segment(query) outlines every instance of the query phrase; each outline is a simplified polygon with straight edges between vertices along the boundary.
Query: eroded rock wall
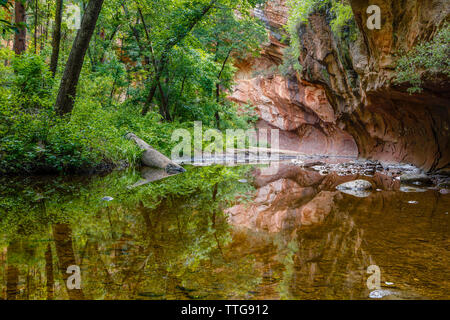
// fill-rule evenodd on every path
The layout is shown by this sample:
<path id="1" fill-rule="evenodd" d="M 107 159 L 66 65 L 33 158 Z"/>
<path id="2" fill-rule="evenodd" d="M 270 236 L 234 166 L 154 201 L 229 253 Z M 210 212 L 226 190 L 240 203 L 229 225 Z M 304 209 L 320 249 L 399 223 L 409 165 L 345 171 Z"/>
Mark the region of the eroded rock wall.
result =
<path id="1" fill-rule="evenodd" d="M 407 86 L 394 85 L 396 54 L 401 50 L 409 50 L 419 42 L 429 40 L 450 16 L 450 2 L 443 0 L 405 0 L 401 1 L 387 0 L 350 0 L 357 25 L 356 40 L 333 34 L 329 24 L 330 18 L 326 11 L 310 14 L 308 23 L 298 25 L 298 35 L 301 45 L 300 63 L 303 67 L 302 72 L 292 72 L 288 75 L 280 75 L 279 66 L 283 60 L 283 50 L 287 46 L 283 41 L 283 27 L 286 23 L 288 11 L 284 0 L 269 0 L 264 10 L 260 10 L 255 14 L 265 22 L 270 33 L 270 43 L 266 44 L 260 57 L 239 62 L 236 85 L 229 99 L 243 104 L 252 103 L 260 116 L 259 126 L 280 128 L 283 147 L 304 153 L 355 156 L 386 161 L 411 163 L 427 170 L 434 170 L 448 166 L 450 158 L 449 119 L 450 96 L 448 79 L 426 78 L 423 93 L 411 95 L 406 91 Z M 382 30 L 368 30 L 366 26 L 367 17 L 366 10 L 370 4 L 380 5 L 382 16 Z"/>
<path id="2" fill-rule="evenodd" d="M 345 121 L 348 130 L 357 141 L 361 155 L 384 160 L 390 160 L 413 163 L 428 170 L 441 169 L 450 163 L 450 145 L 449 118 L 450 104 L 449 79 L 430 76 L 424 82 L 424 92 L 412 95 L 406 92 L 406 86 L 397 86 L 393 84 L 397 54 L 402 51 L 408 51 L 420 42 L 430 40 L 436 32 L 450 18 L 450 2 L 443 0 L 406 0 L 402 1 L 384 0 L 369 1 L 365 0 L 350 0 L 359 32 L 359 49 L 350 50 L 351 61 L 357 61 L 360 56 L 366 57 L 359 67 L 353 67 L 360 79 L 360 88 L 361 102 Z M 381 30 L 368 30 L 366 25 L 367 17 L 366 9 L 371 3 L 380 6 L 382 17 Z"/>

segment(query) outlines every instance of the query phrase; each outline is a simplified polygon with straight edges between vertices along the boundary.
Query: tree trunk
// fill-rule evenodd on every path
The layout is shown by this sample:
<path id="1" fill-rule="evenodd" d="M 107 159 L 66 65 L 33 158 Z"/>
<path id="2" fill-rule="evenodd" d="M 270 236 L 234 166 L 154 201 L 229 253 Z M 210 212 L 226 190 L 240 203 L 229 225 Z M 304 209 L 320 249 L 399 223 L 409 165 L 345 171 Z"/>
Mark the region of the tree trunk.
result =
<path id="1" fill-rule="evenodd" d="M 61 116 L 72 112 L 76 94 L 76 90 L 85 55 L 95 28 L 98 17 L 104 0 L 90 0 L 83 17 L 80 28 L 74 41 L 65 69 L 61 82 L 55 107 L 58 114 Z"/>
<path id="2" fill-rule="evenodd" d="M 146 166 L 156 168 L 165 169 L 167 173 L 173 174 L 178 173 L 185 172 L 185 169 L 180 166 L 152 147 L 143 140 L 138 137 L 132 133 L 128 133 L 126 137 L 130 140 L 134 141 L 140 149 L 144 151 L 141 158 L 142 164 Z"/>
<path id="3" fill-rule="evenodd" d="M 46 22 L 45 25 L 45 37 L 43 42 L 44 44 L 44 46 L 42 46 L 41 50 L 43 49 L 48 40 L 48 33 L 50 17 L 50 1 L 48 1 L 47 4 Z"/>
<path id="4" fill-rule="evenodd" d="M 34 53 L 37 54 L 37 42 L 38 18 L 38 0 L 35 0 L 35 4 L 34 19 Z"/>
<path id="5" fill-rule="evenodd" d="M 52 71 L 53 77 L 54 77 L 56 73 L 57 69 L 59 53 L 60 49 L 61 33 L 62 11 L 63 5 L 63 0 L 57 0 L 56 4 L 55 17 L 55 23 L 53 28 L 52 43 L 52 50 L 50 68 L 51 73 Z"/>
<path id="6" fill-rule="evenodd" d="M 15 21 L 16 25 L 19 25 L 19 29 L 17 33 L 15 33 L 14 40 L 14 52 L 18 55 L 20 55 L 26 48 L 26 24 L 25 26 L 26 20 L 25 9 L 24 5 L 20 0 L 16 0 L 15 3 Z"/>
<path id="7" fill-rule="evenodd" d="M 6 284 L 6 289 L 7 297 L 6 295 L 7 300 L 16 300 L 19 293 L 19 287 L 18 289 L 19 281 L 19 268 L 10 260 L 13 260 L 13 255 L 17 252 L 19 248 L 19 244 L 17 241 L 13 241 L 7 248 L 7 261 Z"/>

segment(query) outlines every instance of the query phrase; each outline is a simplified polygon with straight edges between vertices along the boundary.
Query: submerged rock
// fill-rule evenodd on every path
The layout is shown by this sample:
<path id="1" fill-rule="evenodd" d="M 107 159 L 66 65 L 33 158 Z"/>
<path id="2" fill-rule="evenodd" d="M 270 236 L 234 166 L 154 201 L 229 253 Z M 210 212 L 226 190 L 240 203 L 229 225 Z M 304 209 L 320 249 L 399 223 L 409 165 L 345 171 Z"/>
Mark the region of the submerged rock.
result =
<path id="1" fill-rule="evenodd" d="M 296 159 L 292 159 L 291 162 L 292 163 L 295 165 L 299 166 L 303 166 L 305 164 L 304 161 L 303 161 Z"/>

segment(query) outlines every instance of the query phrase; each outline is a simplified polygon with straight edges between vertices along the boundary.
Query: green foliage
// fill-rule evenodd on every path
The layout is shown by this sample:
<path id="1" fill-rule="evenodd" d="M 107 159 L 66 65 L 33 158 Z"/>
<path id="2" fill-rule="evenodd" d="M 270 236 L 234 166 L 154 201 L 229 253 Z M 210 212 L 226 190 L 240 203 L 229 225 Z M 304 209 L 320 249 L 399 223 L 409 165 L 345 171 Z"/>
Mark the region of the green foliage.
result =
<path id="1" fill-rule="evenodd" d="M 13 32 L 17 31 L 17 27 L 12 23 L 7 19 L 10 15 L 12 10 L 11 10 L 13 6 L 13 2 L 8 0 L 0 0 L 0 30 L 3 36 L 8 32 Z"/>
<path id="2" fill-rule="evenodd" d="M 132 189 L 127 188 L 141 179 L 140 174 L 133 169 L 122 172 L 116 172 L 104 177 L 95 177 L 82 176 L 68 180 L 64 176 L 53 177 L 49 180 L 45 179 L 16 178 L 9 182 L 10 178 L 1 178 L 0 183 L 0 192 L 3 196 L 0 200 L 0 233 L 6 233 L 10 236 L 38 233 L 50 224 L 57 222 L 78 222 L 78 225 L 84 225 L 87 220 L 93 219 L 98 211 L 105 207 L 105 203 L 100 199 L 106 195 L 111 196 L 115 199 L 108 207 L 117 209 L 124 208 L 133 211 L 140 202 L 149 209 L 156 209 L 162 202 L 169 203 L 180 198 L 186 199 L 193 204 L 200 205 L 202 201 L 208 202 L 207 210 L 217 209 L 219 205 L 233 205 L 236 194 L 244 194 L 252 190 L 251 185 L 238 183 L 237 180 L 247 176 L 251 167 L 234 167 L 212 166 L 210 167 L 192 167 L 182 175 L 173 176 L 164 180 L 151 183 Z M 212 191 L 216 183 L 219 187 L 217 198 L 218 203 L 211 207 Z M 39 222 L 44 225 L 34 225 L 33 222 Z M 45 208 L 41 207 L 45 201 Z"/>
<path id="3" fill-rule="evenodd" d="M 333 32 L 338 35 L 342 35 L 342 32 L 345 27 L 349 27 L 354 24 L 353 13 L 352 9 L 348 1 L 332 1 L 331 13 L 335 17 L 331 20 L 330 24 Z M 355 33 L 352 34 L 355 35 Z"/>
<path id="4" fill-rule="evenodd" d="M 279 66 L 279 70 L 280 72 L 283 76 L 287 76 L 293 72 L 297 72 L 301 73 L 303 70 L 303 66 L 300 64 L 299 59 L 300 54 L 299 50 L 299 46 L 291 46 L 293 45 L 286 47 L 283 52 L 283 63 Z"/>
<path id="5" fill-rule="evenodd" d="M 409 93 L 421 92 L 423 90 L 422 85 L 422 79 L 424 74 L 431 75 L 441 74 L 447 77 L 450 77 L 450 25 L 446 24 L 440 31 L 436 33 L 432 40 L 419 44 L 407 53 L 402 55 L 398 60 L 396 70 L 397 76 L 394 82 L 398 84 L 407 83 L 411 85 L 408 89 Z"/>
<path id="6" fill-rule="evenodd" d="M 0 72 L 9 76 L 1 83 L 0 98 L 0 171 L 5 173 L 10 172 L 24 173 L 37 170 L 50 171 L 64 171 L 94 167 L 102 163 L 112 164 L 122 159 L 132 161 L 136 152 L 129 142 L 119 135 L 117 129 L 111 125 L 112 114 L 103 109 L 95 99 L 95 94 L 91 92 L 81 96 L 70 120 L 58 118 L 53 109 L 52 103 L 54 96 L 52 89 L 53 80 L 46 64 L 41 57 L 27 53 L 16 58 L 6 50 L 1 50 L 1 58 L 12 58 L 12 67 L 0 67 Z"/>
<path id="7" fill-rule="evenodd" d="M 53 79 L 46 63 L 42 57 L 27 53 L 26 53 L 12 59 L 12 65 L 15 76 L 12 90 L 16 98 L 16 104 L 24 109 L 48 107 L 48 104 L 50 96 L 50 89 L 53 84 Z"/>
<path id="8" fill-rule="evenodd" d="M 169 155 L 172 147 L 171 134 L 177 127 L 193 131 L 193 121 L 202 121 L 204 130 L 219 124 L 221 129 L 250 127 L 256 118 L 251 106 L 240 106 L 224 98 L 232 86 L 235 71 L 233 61 L 258 53 L 260 43 L 266 40 L 266 32 L 261 22 L 251 15 L 251 9 L 262 0 L 218 0 L 206 15 L 202 16 L 202 11 L 211 0 L 166 0 L 125 2 L 119 1 L 105 2 L 87 52 L 77 89 L 75 105 L 71 115 L 61 119 L 55 114 L 54 105 L 59 83 L 76 33 L 63 20 L 58 69 L 54 80 L 47 67 L 51 52 L 51 29 L 45 30 L 55 10 L 55 0 L 38 0 L 38 12 L 34 11 L 35 2 L 30 3 L 33 13 L 27 21 L 28 30 L 38 29 L 36 42 L 32 31 L 27 51 L 17 57 L 9 50 L 0 48 L 0 173 L 13 173 L 90 171 L 94 169 L 107 169 L 126 162 L 132 165 L 138 162 L 141 153 L 138 148 L 124 138 L 125 133 L 133 132 L 164 153 Z M 158 64 L 162 59 L 165 63 L 151 110 L 145 117 L 140 114 L 146 101 Z M 164 119 L 160 110 L 166 104 L 170 117 Z M 191 23 L 199 17 L 198 23 L 190 30 Z M 12 34 L 8 33 L 5 38 L 12 40 Z"/>
<path id="9" fill-rule="evenodd" d="M 80 264 L 83 274 L 83 290 L 88 297 L 94 299 L 116 299 L 143 298 L 136 293 L 148 292 L 148 297 L 170 298 L 171 289 L 166 287 L 165 277 L 177 282 L 179 288 L 188 288 L 190 297 L 201 297 L 206 294 L 224 298 L 230 295 L 244 297 L 251 288 L 258 284 L 260 271 L 255 270 L 253 256 L 234 257 L 232 262 L 224 257 L 223 252 L 232 240 L 232 231 L 222 210 L 237 203 L 236 197 L 252 193 L 254 189 L 248 184 L 239 183 L 238 179 L 247 178 L 251 167 L 191 167 L 185 174 L 172 177 L 130 190 L 126 188 L 140 179 L 139 173 L 132 170 L 113 173 L 104 177 L 76 177 L 70 180 L 64 177 L 40 178 L 28 178 L 0 179 L 0 246 L 8 250 L 7 264 L 18 267 L 21 276 L 27 273 L 30 267 L 40 275 L 45 269 L 45 250 L 50 243 L 56 271 L 58 256 L 52 234 L 52 228 L 55 224 L 68 223 L 72 234 L 64 234 L 66 240 L 71 242 L 75 255 L 81 257 Z M 45 285 L 45 276 L 42 283 L 32 282 L 40 278 L 31 276 L 27 296 L 34 299 L 46 299 L 45 290 L 35 289 Z M 60 290 L 55 287 L 55 299 L 65 298 L 65 287 Z M 114 266 L 114 272 L 106 273 L 98 265 Z M 112 196 L 113 200 L 109 202 L 101 201 L 105 195 Z M 56 282 L 61 281 L 61 273 L 54 272 Z M 5 274 L 0 274 L 0 282 L 5 284 Z M 210 272 L 220 268 L 222 272 Z"/>
<path id="10" fill-rule="evenodd" d="M 308 16 L 314 12 L 323 11 L 331 17 L 330 25 L 334 33 L 338 34 L 344 27 L 349 25 L 353 19 L 353 13 L 350 5 L 347 0 L 289 0 L 288 3 L 290 13 L 287 25 L 287 29 L 292 38 L 293 34 L 297 36 L 297 28 L 300 23 L 308 23 Z"/>
<path id="11" fill-rule="evenodd" d="M 285 61 L 280 71 L 284 73 L 294 70 L 300 72 L 303 70 L 298 61 L 300 54 L 301 46 L 300 41 L 300 37 L 298 29 L 301 24 L 307 24 L 309 15 L 315 12 L 323 11 L 330 20 L 330 25 L 334 34 L 341 37 L 349 36 L 351 41 L 355 40 L 356 32 L 356 28 L 351 7 L 347 0 L 288 0 L 289 16 L 287 23 L 285 27 L 290 37 L 290 48 L 286 49 Z"/>

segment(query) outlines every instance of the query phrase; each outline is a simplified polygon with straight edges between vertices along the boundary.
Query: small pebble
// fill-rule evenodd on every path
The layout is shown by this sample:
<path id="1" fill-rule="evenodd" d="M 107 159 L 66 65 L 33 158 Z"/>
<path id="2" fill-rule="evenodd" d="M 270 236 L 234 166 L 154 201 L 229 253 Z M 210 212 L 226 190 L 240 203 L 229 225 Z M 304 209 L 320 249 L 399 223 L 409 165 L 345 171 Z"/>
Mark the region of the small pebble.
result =
<path id="1" fill-rule="evenodd" d="M 375 290 L 371 292 L 370 291 L 369 297 L 373 299 L 380 299 L 384 297 L 392 294 L 393 293 L 387 290 Z"/>
<path id="2" fill-rule="evenodd" d="M 296 159 L 292 159 L 291 162 L 295 165 L 303 165 L 304 163 L 303 161 Z"/>

